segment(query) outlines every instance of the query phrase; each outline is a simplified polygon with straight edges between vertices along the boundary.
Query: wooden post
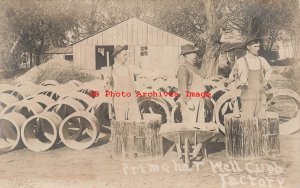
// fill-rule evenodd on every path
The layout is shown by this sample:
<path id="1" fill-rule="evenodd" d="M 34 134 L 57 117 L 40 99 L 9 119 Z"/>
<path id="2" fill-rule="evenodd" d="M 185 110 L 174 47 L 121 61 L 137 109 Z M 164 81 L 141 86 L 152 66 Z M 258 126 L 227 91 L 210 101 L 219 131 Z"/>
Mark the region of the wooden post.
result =
<path id="1" fill-rule="evenodd" d="M 110 55 L 108 50 L 106 53 L 107 63 L 107 67 L 111 66 L 110 65 L 109 59 Z"/>
<path id="2" fill-rule="evenodd" d="M 126 120 L 124 121 L 112 120 L 111 125 L 112 149 L 112 155 L 113 159 L 118 160 L 124 161 L 135 160 L 151 160 L 160 158 L 163 156 L 163 152 L 162 137 L 158 134 L 161 124 L 161 115 L 153 114 L 146 118 L 143 113 L 144 120 L 138 121 L 132 121 Z"/>
<path id="3" fill-rule="evenodd" d="M 228 157 L 246 159 L 252 159 L 264 157 L 271 157 L 276 156 L 280 153 L 279 134 L 279 127 L 278 114 L 273 112 L 267 112 L 265 117 L 247 117 L 235 118 L 233 114 L 229 114 L 225 115 L 225 141 L 227 153 Z"/>
<path id="4" fill-rule="evenodd" d="M 114 105 L 113 100 L 113 98 L 111 97 L 109 97 L 108 110 L 109 115 L 109 119 L 112 119 L 112 106 L 110 105 Z M 110 66 L 110 62 L 109 59 L 110 61 L 110 56 L 109 51 L 106 52 L 107 64 L 107 71 L 110 72 L 111 80 L 112 78 L 113 80 L 111 71 L 109 67 Z"/>
<path id="5" fill-rule="evenodd" d="M 189 167 L 187 168 L 190 168 L 191 161 L 190 160 L 190 155 L 189 157 L 190 153 L 190 147 L 189 140 L 186 136 L 185 138 L 185 142 L 184 149 L 185 161 L 184 159 L 185 164 Z"/>

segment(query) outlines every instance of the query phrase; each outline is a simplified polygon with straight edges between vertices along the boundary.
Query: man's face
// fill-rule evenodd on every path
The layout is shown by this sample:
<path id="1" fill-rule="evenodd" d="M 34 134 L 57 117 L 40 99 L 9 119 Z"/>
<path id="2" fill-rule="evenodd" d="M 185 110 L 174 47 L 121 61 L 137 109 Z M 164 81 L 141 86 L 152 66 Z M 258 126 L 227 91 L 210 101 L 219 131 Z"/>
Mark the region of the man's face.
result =
<path id="1" fill-rule="evenodd" d="M 256 44 L 247 45 L 247 48 L 250 53 L 254 55 L 258 55 L 258 51 L 260 50 L 260 43 L 254 43 Z"/>
<path id="2" fill-rule="evenodd" d="M 186 54 L 185 57 L 188 62 L 192 64 L 195 64 L 196 62 L 196 55 L 197 57 L 196 53 L 189 53 L 191 54 Z"/>
<path id="3" fill-rule="evenodd" d="M 117 61 L 122 64 L 125 64 L 127 61 L 127 50 L 124 50 L 120 52 L 116 57 Z"/>

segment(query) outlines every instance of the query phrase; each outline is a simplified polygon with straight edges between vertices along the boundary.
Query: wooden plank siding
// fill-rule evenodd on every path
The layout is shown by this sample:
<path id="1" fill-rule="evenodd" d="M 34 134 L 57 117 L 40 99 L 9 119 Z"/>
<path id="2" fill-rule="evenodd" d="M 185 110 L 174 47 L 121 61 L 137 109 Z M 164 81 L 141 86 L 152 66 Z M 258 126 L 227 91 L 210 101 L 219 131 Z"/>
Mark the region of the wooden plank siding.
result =
<path id="1" fill-rule="evenodd" d="M 98 45 L 129 45 L 128 54 L 128 62 L 129 64 L 141 67 L 141 64 L 146 62 L 150 65 L 144 66 L 153 71 L 158 71 L 163 73 L 167 70 L 173 75 L 176 73 L 180 60 L 179 56 L 182 44 L 193 43 L 180 37 L 135 18 L 131 18 L 123 22 L 96 34 L 88 38 L 74 44 L 73 45 L 74 62 L 78 65 L 85 69 L 95 70 L 96 66 L 95 47 Z M 142 46 L 148 46 L 148 56 L 141 57 L 140 50 Z"/>
<path id="2" fill-rule="evenodd" d="M 80 45 L 79 48 L 80 48 L 79 51 L 80 56 L 79 57 L 79 62 L 81 67 L 83 67 L 83 66 L 85 63 L 84 58 L 83 58 L 85 53 L 84 53 L 83 49 L 85 45 Z"/>
<path id="3" fill-rule="evenodd" d="M 92 45 L 93 43 L 93 37 L 89 37 L 87 40 L 87 45 Z"/>
<path id="4" fill-rule="evenodd" d="M 128 48 L 128 60 L 127 61 L 129 65 L 134 65 L 134 57 L 135 59 L 134 50 L 135 50 L 134 47 L 136 46 L 133 45 L 129 45 Z"/>
<path id="5" fill-rule="evenodd" d="M 123 44 L 128 44 L 128 22 L 124 22 L 122 29 L 122 44 L 125 45 Z"/>
<path id="6" fill-rule="evenodd" d="M 100 34 L 96 35 L 97 39 L 97 45 L 103 45 L 103 33 L 98 33 Z"/>
<path id="7" fill-rule="evenodd" d="M 128 41 L 128 45 L 133 45 L 134 44 L 133 39 L 133 20 L 131 19 L 130 18 L 127 22 L 128 28 L 127 35 Z"/>
<path id="8" fill-rule="evenodd" d="M 152 45 L 158 44 L 158 29 L 156 27 L 152 26 L 151 25 L 152 29 L 152 36 L 153 34 L 152 41 Z"/>
<path id="9" fill-rule="evenodd" d="M 137 45 L 143 45 L 143 28 L 141 23 L 137 23 L 137 34 L 138 38 Z"/>
<path id="10" fill-rule="evenodd" d="M 109 31 L 112 35 L 109 41 L 110 41 L 110 44 L 118 44 L 118 25 L 116 26 L 111 28 Z"/>
<path id="11" fill-rule="evenodd" d="M 73 48 L 73 55 L 74 53 L 73 58 L 75 64 L 80 65 L 80 45 L 74 45 Z"/>
<path id="12" fill-rule="evenodd" d="M 143 46 L 148 44 L 148 33 L 147 35 L 148 31 L 148 24 L 147 24 L 144 22 L 140 22 L 140 23 L 142 27 L 142 41 L 141 45 L 143 45 Z"/>
<path id="13" fill-rule="evenodd" d="M 147 24 L 147 45 L 153 45 L 153 27 L 151 25 Z"/>
<path id="14" fill-rule="evenodd" d="M 116 26 L 117 32 L 115 38 L 117 39 L 116 43 L 113 44 L 118 44 L 122 45 L 123 43 L 123 27 L 125 27 L 123 23 L 121 24 L 120 24 Z"/>
<path id="15" fill-rule="evenodd" d="M 86 46 L 86 51 L 85 53 L 87 54 L 85 58 L 86 60 L 86 64 L 88 65 L 88 69 L 90 70 L 94 70 L 96 69 L 95 60 L 94 61 L 95 57 L 95 46 L 91 45 L 87 45 L 89 46 Z"/>
<path id="16" fill-rule="evenodd" d="M 133 32 L 132 38 L 133 36 L 132 44 L 136 45 L 137 43 L 138 45 L 138 26 L 137 21 L 139 20 L 136 19 L 131 20 L 133 21 L 132 26 L 132 34 Z"/>

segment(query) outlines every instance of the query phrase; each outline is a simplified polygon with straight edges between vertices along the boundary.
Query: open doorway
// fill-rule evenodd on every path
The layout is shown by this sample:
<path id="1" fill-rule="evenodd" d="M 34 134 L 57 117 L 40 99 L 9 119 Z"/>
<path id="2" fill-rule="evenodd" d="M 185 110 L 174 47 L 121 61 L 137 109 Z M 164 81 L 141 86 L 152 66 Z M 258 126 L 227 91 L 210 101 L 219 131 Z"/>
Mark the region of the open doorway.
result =
<path id="1" fill-rule="evenodd" d="M 114 63 L 114 58 L 110 56 L 113 52 L 114 48 L 114 46 L 110 45 L 111 46 L 108 45 L 104 46 L 96 46 L 96 54 L 96 70 L 100 70 L 102 66 L 103 67 L 112 66 Z"/>

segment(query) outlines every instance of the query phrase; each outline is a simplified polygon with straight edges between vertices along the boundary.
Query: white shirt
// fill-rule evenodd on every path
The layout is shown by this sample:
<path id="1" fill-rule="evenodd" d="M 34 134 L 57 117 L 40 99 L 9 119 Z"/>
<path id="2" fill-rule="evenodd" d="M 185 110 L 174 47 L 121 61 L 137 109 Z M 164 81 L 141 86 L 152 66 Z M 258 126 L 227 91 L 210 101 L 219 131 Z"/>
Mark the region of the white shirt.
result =
<path id="1" fill-rule="evenodd" d="M 229 80 L 232 81 L 234 80 L 234 75 L 232 74 L 236 71 L 233 70 L 237 70 L 238 78 L 238 85 L 248 84 L 248 68 L 249 67 L 250 70 L 258 70 L 261 68 L 265 71 L 264 78 L 267 82 L 269 80 L 272 72 L 272 69 L 266 59 L 260 56 L 256 56 L 250 53 L 247 53 L 244 57 L 240 58 L 237 61 L 233 68 L 231 73 L 229 77 Z M 247 60 L 246 62 L 244 58 L 245 56 Z M 246 65 L 248 61 L 248 65 L 248 66 Z"/>
<path id="2" fill-rule="evenodd" d="M 113 65 L 113 69 L 119 76 L 124 77 L 128 77 L 130 76 L 132 80 L 134 80 L 134 76 L 138 76 L 141 78 L 145 77 L 151 79 L 155 79 L 160 77 L 160 75 L 158 72 L 154 72 L 142 70 L 142 69 L 135 66 L 132 66 L 125 63 L 124 64 L 118 63 L 117 62 Z M 112 69 L 108 70 L 110 71 L 107 71 L 105 78 L 107 85 L 109 85 L 112 79 Z M 117 81 L 117 78 L 113 78 Z"/>

